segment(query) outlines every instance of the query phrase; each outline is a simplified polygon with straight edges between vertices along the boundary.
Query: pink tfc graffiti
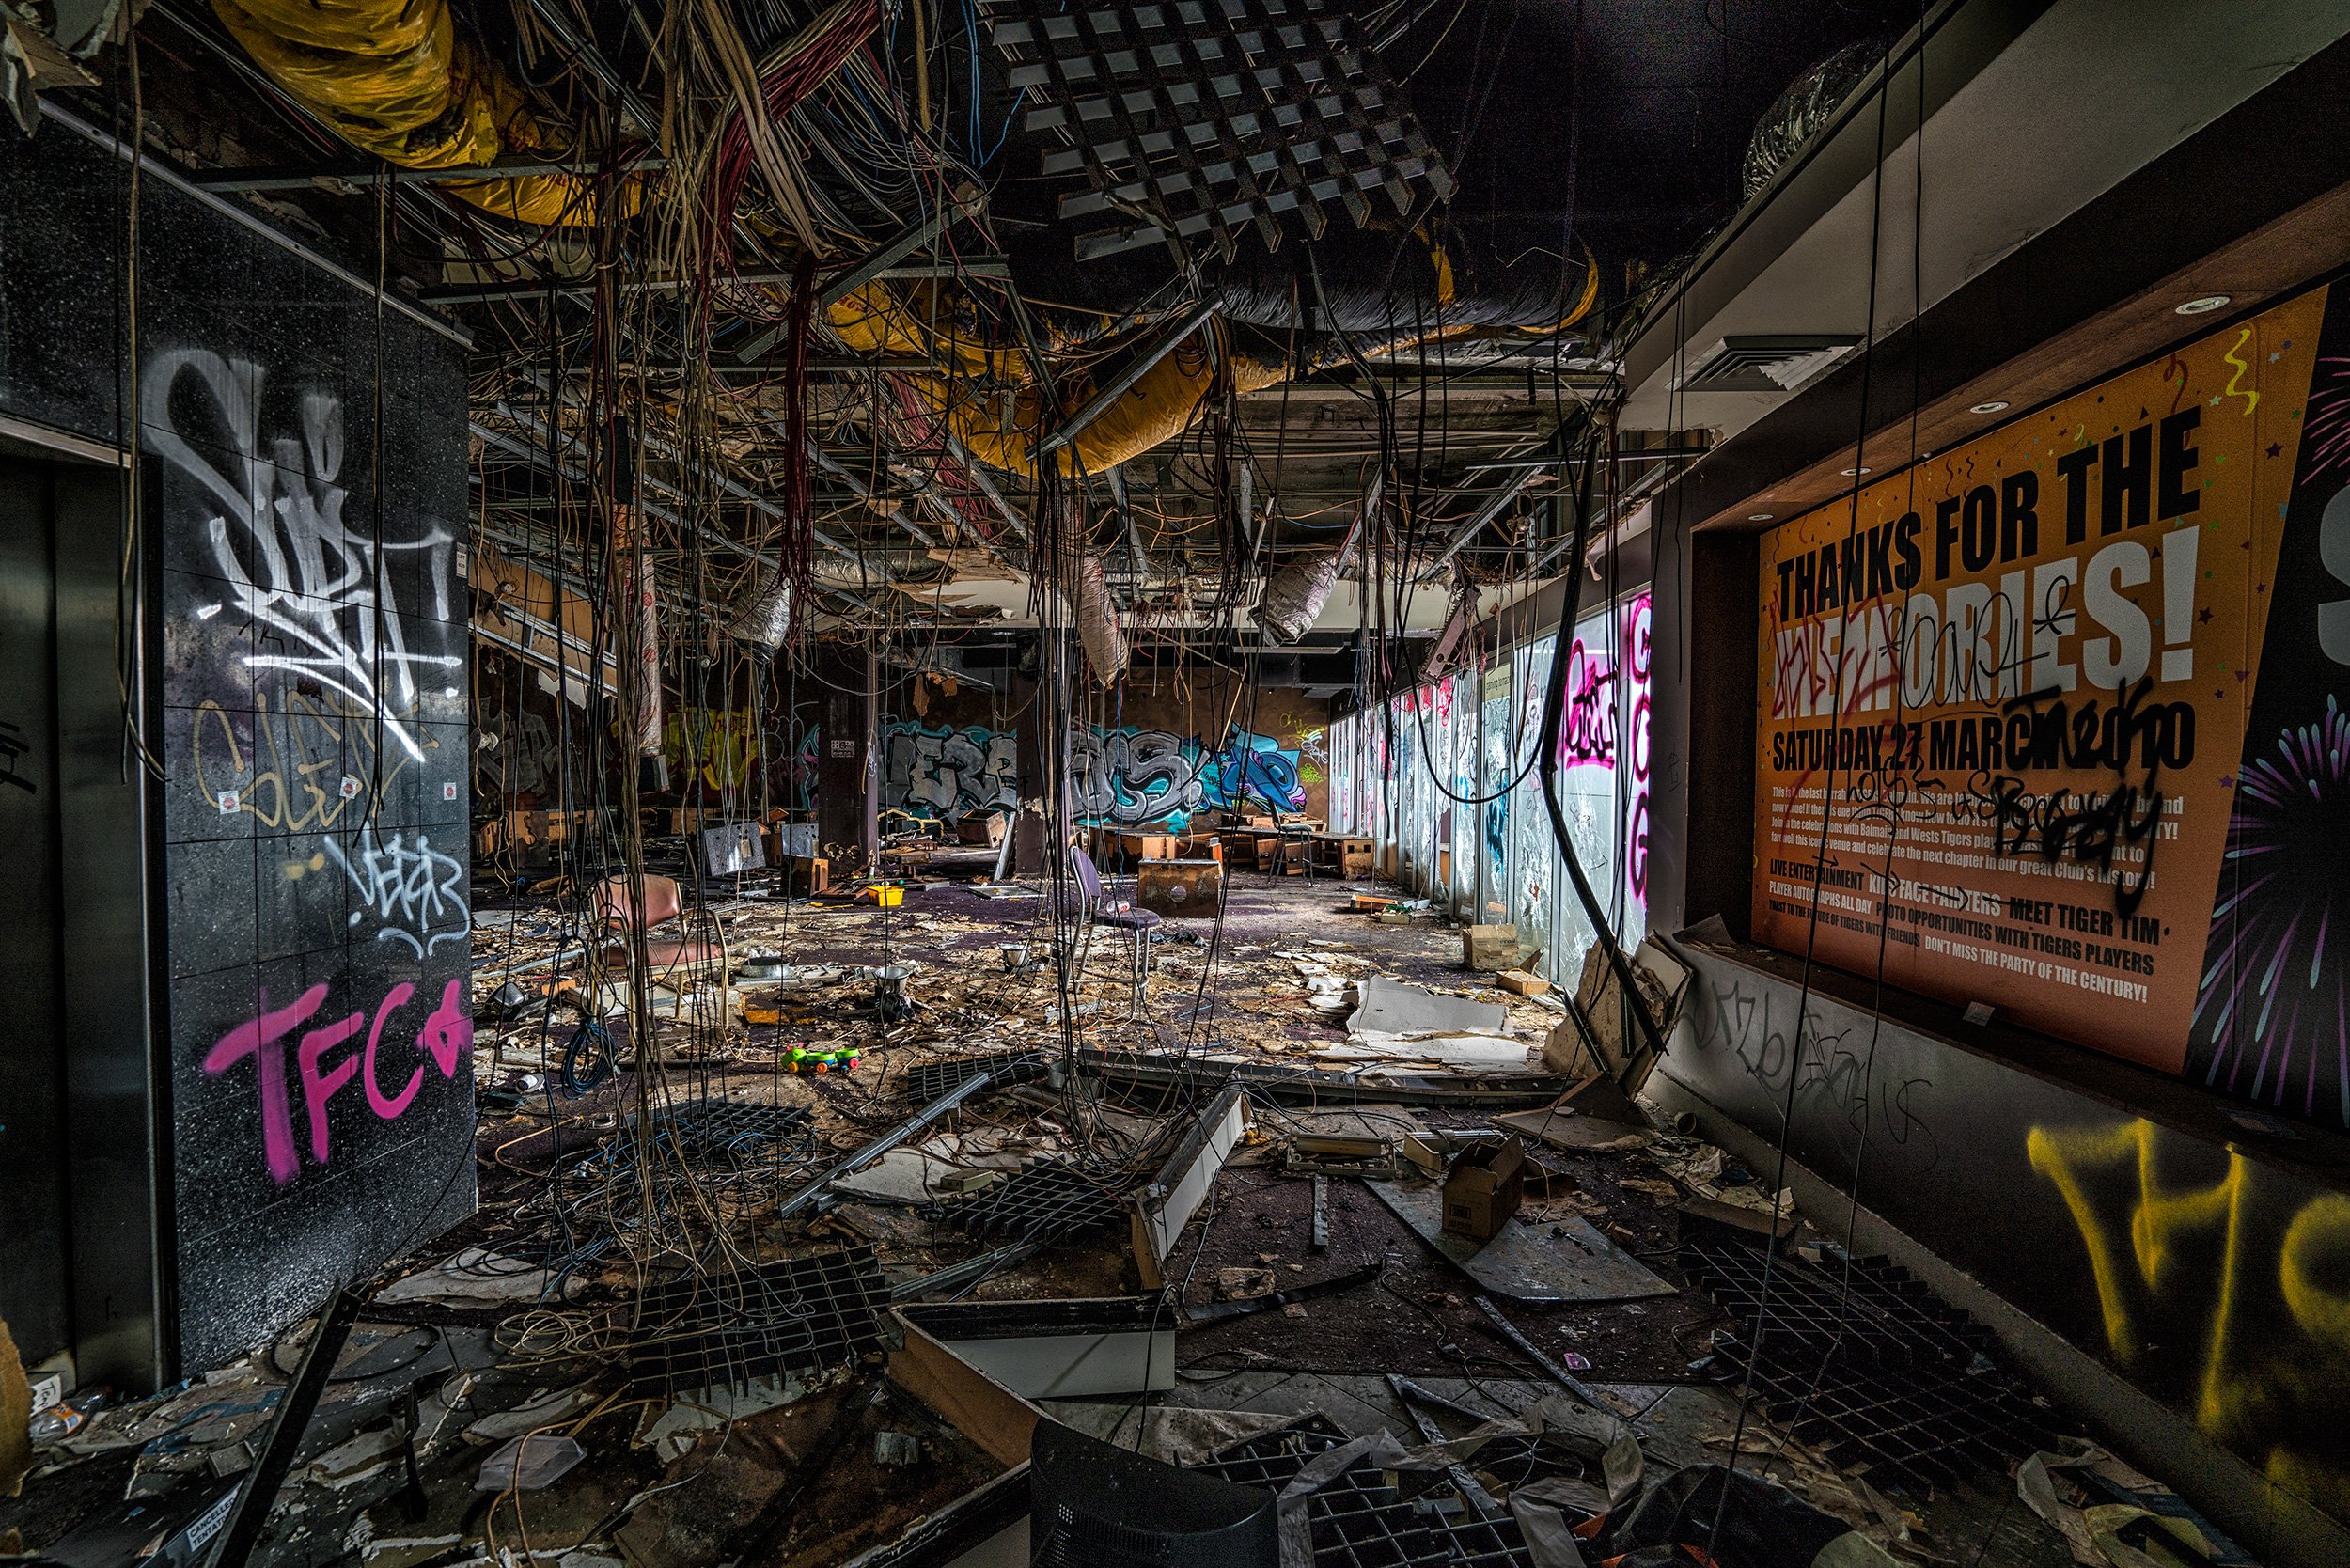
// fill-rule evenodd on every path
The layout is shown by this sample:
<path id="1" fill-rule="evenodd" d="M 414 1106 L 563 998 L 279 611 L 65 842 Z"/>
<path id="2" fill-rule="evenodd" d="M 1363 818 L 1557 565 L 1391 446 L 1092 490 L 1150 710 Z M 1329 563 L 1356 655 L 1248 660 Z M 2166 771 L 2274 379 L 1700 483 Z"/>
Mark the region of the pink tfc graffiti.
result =
<path id="1" fill-rule="evenodd" d="M 379 1005 L 363 1052 L 321 1070 L 324 1054 L 356 1035 L 368 1019 L 361 1011 L 304 1033 L 296 1052 L 313 1156 L 321 1166 L 330 1160 L 328 1101 L 364 1069 L 363 1085 L 371 1110 L 384 1121 L 402 1115 L 420 1089 L 424 1070 L 420 1064 L 398 1095 L 384 1095 L 378 1083 L 375 1059 L 388 1017 L 414 997 L 414 986 L 403 982 L 393 987 Z M 286 1083 L 283 1040 L 315 1013 L 327 997 L 328 987 L 321 982 L 285 1009 L 271 1011 L 226 1034 L 208 1053 L 202 1066 L 207 1075 L 219 1075 L 248 1057 L 255 1059 L 265 1164 L 278 1185 L 289 1184 L 300 1171 Z M 471 1048 L 472 1024 L 458 1008 L 458 981 L 452 980 L 415 1041 L 417 1048 L 430 1054 L 446 1077 L 454 1078 L 461 1057 Z"/>
<path id="2" fill-rule="evenodd" d="M 414 994 L 414 986 L 401 981 L 387 994 L 370 1029 L 364 1055 L 365 1072 L 363 1085 L 370 1107 L 381 1119 L 391 1120 L 402 1114 L 420 1089 L 424 1069 L 420 1063 L 398 1096 L 384 1096 L 378 1083 L 376 1069 L 377 1056 L 382 1033 L 391 1012 L 406 1002 Z"/>
<path id="3" fill-rule="evenodd" d="M 452 980 L 446 982 L 440 1005 L 429 1017 L 417 1042 L 420 1047 L 430 1051 L 446 1077 L 454 1078 L 460 1058 L 472 1049 L 473 1023 L 459 1008 L 460 980 Z"/>
<path id="4" fill-rule="evenodd" d="M 281 1185 L 292 1181 L 299 1166 L 292 1139 L 285 1080 L 282 1038 L 315 1011 L 326 996 L 326 987 L 321 983 L 287 1009 L 263 1012 L 261 1016 L 229 1032 L 210 1050 L 202 1066 L 208 1074 L 219 1074 L 248 1056 L 256 1058 L 266 1161 L 273 1178 Z"/>
<path id="5" fill-rule="evenodd" d="M 365 1014 L 355 1011 L 340 1021 L 305 1033 L 297 1054 L 309 1127 L 312 1156 L 322 1165 L 328 1160 L 329 1137 L 326 1112 L 327 1100 L 355 1074 L 361 1063 L 357 1058 L 348 1058 L 322 1074 L 320 1071 L 320 1060 L 325 1051 L 346 1041 L 366 1024 Z M 324 987 L 313 988 L 322 994 Z"/>

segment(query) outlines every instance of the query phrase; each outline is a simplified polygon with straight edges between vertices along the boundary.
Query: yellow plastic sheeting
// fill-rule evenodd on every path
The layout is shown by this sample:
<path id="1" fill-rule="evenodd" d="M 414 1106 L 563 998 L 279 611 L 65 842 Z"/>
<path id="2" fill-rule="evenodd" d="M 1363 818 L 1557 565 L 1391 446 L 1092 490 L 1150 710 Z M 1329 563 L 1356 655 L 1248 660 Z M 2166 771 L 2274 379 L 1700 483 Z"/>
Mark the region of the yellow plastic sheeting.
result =
<path id="1" fill-rule="evenodd" d="M 402 167 L 453 169 L 494 163 L 503 155 L 548 154 L 556 145 L 528 111 L 515 84 L 455 29 L 446 0 L 212 0 L 220 21 L 278 86 L 355 147 Z M 588 182 L 564 176 L 535 176 L 447 183 L 449 192 L 488 212 L 522 222 L 543 226 L 589 225 L 599 213 Z M 635 208 L 635 181 L 620 185 L 615 205 L 624 213 Z"/>

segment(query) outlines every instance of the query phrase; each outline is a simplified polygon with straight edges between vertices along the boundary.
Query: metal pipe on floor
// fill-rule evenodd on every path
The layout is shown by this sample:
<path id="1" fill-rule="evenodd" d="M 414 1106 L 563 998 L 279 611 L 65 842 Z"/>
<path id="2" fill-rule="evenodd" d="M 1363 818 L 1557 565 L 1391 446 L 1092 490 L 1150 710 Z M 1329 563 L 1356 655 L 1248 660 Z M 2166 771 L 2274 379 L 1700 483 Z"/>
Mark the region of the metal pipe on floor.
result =
<path id="1" fill-rule="evenodd" d="M 994 1081 L 994 1073 L 983 1071 L 933 1101 L 899 1126 L 841 1159 L 780 1203 L 772 1216 L 778 1222 L 813 1203 L 834 1182 L 861 1170 L 986 1088 Z"/>

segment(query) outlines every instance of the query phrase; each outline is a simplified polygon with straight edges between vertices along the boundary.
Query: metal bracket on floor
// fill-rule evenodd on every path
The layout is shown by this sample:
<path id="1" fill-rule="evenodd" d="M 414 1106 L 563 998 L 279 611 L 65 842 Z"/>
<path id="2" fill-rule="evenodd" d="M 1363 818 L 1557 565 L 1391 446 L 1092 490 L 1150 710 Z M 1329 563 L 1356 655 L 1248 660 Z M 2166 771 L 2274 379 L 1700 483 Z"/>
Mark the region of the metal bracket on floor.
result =
<path id="1" fill-rule="evenodd" d="M 1167 1284 L 1163 1266 L 1173 1246 L 1207 1197 L 1217 1175 L 1244 1136 L 1249 1121 L 1246 1093 L 1238 1083 L 1229 1084 L 1198 1117 L 1157 1175 L 1130 1200 L 1133 1249 L 1146 1290 L 1157 1291 Z"/>

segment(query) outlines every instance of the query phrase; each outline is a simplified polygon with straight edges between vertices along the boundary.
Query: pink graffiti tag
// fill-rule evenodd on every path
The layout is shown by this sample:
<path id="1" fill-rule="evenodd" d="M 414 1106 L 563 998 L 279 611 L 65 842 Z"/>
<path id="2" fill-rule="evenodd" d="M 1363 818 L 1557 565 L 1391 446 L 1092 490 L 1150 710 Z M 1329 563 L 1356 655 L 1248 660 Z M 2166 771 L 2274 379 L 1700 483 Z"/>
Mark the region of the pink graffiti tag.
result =
<path id="1" fill-rule="evenodd" d="M 377 1008 L 363 1053 L 322 1066 L 326 1053 L 352 1039 L 368 1021 L 366 1013 L 356 1012 L 303 1033 L 295 1052 L 313 1157 L 321 1166 L 330 1162 L 330 1140 L 326 1108 L 333 1096 L 364 1070 L 363 1085 L 369 1106 L 381 1120 L 393 1120 L 404 1113 L 421 1087 L 425 1068 L 419 1064 L 399 1094 L 385 1095 L 378 1081 L 377 1062 L 382 1035 L 391 1015 L 414 997 L 415 987 L 405 982 L 393 986 Z M 291 1183 L 300 1168 L 286 1082 L 284 1040 L 320 1010 L 330 989 L 323 983 L 309 988 L 295 1003 L 262 1014 L 225 1035 L 208 1053 L 202 1065 L 206 1074 L 218 1075 L 248 1058 L 255 1059 L 265 1163 L 279 1186 Z M 472 1023 L 458 1006 L 459 981 L 446 983 L 441 1002 L 416 1035 L 415 1043 L 451 1079 L 472 1042 Z"/>

